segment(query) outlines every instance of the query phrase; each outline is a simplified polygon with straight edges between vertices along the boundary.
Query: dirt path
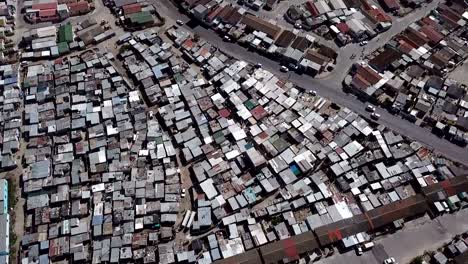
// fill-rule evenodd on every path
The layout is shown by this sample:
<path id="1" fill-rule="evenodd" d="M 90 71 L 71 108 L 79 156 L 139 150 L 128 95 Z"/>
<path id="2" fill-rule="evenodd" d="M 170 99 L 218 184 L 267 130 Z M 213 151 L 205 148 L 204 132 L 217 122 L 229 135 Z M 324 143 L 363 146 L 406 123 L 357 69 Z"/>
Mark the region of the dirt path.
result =
<path id="1" fill-rule="evenodd" d="M 23 237 L 24 231 L 24 225 L 25 221 L 24 208 L 25 200 L 22 196 L 21 176 L 22 177 L 24 172 L 23 170 L 22 161 L 26 148 L 27 144 L 21 136 L 20 142 L 20 146 L 18 151 L 15 156 L 18 167 L 14 171 L 12 180 L 13 180 L 16 188 L 15 192 L 16 196 L 16 203 L 14 209 L 14 221 L 10 222 L 14 224 L 13 230 L 16 236 L 16 241 L 14 245 L 14 252 L 16 252 L 16 256 L 10 254 L 10 263 L 15 264 L 20 263 L 18 255 L 20 250 L 20 244 Z M 23 111 L 23 106 L 21 106 L 19 111 Z M 23 132 L 21 127 L 21 129 L 21 135 Z"/>

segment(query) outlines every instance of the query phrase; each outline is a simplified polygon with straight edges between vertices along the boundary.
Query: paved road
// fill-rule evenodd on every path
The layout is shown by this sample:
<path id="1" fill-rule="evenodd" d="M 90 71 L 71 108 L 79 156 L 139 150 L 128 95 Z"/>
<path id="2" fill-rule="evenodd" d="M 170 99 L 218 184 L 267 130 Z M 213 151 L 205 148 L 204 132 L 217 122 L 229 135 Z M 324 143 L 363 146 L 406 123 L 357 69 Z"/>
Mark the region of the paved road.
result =
<path id="1" fill-rule="evenodd" d="M 422 7 L 417 9 L 405 16 L 400 18 L 392 16 L 393 22 L 391 28 L 369 41 L 367 45 L 364 48 L 355 43 L 347 45 L 339 50 L 336 67 L 332 73 L 325 79 L 339 81 L 343 80 L 352 64 L 361 56 L 364 57 L 372 53 L 389 41 L 396 35 L 403 31 L 407 26 L 416 21 L 429 14 L 431 10 L 435 9 L 442 0 L 436 0 L 426 4 Z M 349 58 L 355 53 L 357 58 L 353 60 Z"/>
<path id="2" fill-rule="evenodd" d="M 328 258 L 318 261 L 316 264 L 381 264 L 384 259 L 389 256 L 395 258 L 398 263 L 403 264 L 410 262 L 415 257 L 421 255 L 427 250 L 429 251 L 438 249 L 445 243 L 451 241 L 453 237 L 468 230 L 468 210 L 466 209 L 453 214 L 449 214 L 441 216 L 433 220 L 426 216 L 406 223 L 403 229 L 393 234 L 379 237 L 374 241 L 376 244 L 375 249 L 366 252 L 361 256 L 357 256 L 353 250 L 342 254 L 336 254 Z"/>
<path id="3" fill-rule="evenodd" d="M 382 262 L 386 259 L 390 257 L 389 256 L 384 247 L 382 244 L 377 244 L 372 248 L 371 252 L 375 259 L 377 263 L 384 263 Z"/>
<path id="4" fill-rule="evenodd" d="M 352 63 L 349 59 L 343 59 L 337 64 L 339 65 L 331 75 L 325 79 L 315 79 L 306 75 L 299 75 L 295 73 L 283 73 L 279 71 L 278 62 L 269 59 L 257 53 L 249 51 L 235 43 L 224 42 L 220 37 L 211 30 L 198 26 L 192 28 L 185 26 L 186 29 L 198 34 L 202 38 L 206 40 L 224 52 L 238 59 L 253 63 L 261 63 L 264 67 L 277 75 L 288 79 L 303 88 L 317 91 L 319 95 L 329 99 L 334 102 L 350 109 L 363 116 L 369 117 L 369 113 L 365 111 L 365 104 L 354 97 L 343 92 L 341 82 Z M 385 110 L 378 108 L 377 113 L 381 114 L 380 123 L 399 133 L 424 144 L 451 159 L 459 162 L 468 165 L 468 150 L 454 145 L 449 142 L 434 135 L 426 130 L 399 117 L 392 115 Z M 387 41 L 394 35 L 405 28 L 410 22 L 418 19 L 435 7 L 440 0 L 438 0 L 405 17 L 382 36 L 370 42 L 367 48 L 369 52 L 374 50 Z M 164 15 L 174 20 L 179 19 L 188 22 L 188 18 L 179 12 L 175 6 L 168 0 L 150 0 Z M 350 46 L 349 53 L 357 45 Z"/>

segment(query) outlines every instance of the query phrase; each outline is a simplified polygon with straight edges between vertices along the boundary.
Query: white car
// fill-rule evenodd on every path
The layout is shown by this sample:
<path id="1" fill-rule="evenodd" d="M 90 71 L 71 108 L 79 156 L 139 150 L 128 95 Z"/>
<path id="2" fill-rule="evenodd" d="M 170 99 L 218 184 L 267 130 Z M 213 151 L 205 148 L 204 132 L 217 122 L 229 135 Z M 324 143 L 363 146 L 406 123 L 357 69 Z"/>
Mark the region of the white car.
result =
<path id="1" fill-rule="evenodd" d="M 288 72 L 290 70 L 285 66 L 281 66 L 280 69 L 280 71 L 284 72 Z"/>
<path id="2" fill-rule="evenodd" d="M 373 112 L 377 109 L 372 105 L 367 105 L 365 109 L 367 109 L 365 110 L 369 112 Z"/>
<path id="3" fill-rule="evenodd" d="M 314 90 L 310 90 L 309 92 L 312 96 L 316 96 L 317 94 L 318 93 Z"/>
<path id="4" fill-rule="evenodd" d="M 181 191 L 181 196 L 183 199 L 186 195 L 186 190 L 184 187 Z"/>
<path id="5" fill-rule="evenodd" d="M 176 23 L 181 26 L 185 24 L 184 23 L 182 20 L 176 20 Z"/>
<path id="6" fill-rule="evenodd" d="M 375 244 L 372 242 L 366 242 L 368 243 L 364 243 L 363 248 L 363 249 L 368 250 L 372 248 L 372 246 L 373 248 Z"/>
<path id="7" fill-rule="evenodd" d="M 396 264 L 396 262 L 394 258 L 392 257 L 385 259 L 383 263 L 386 264 Z"/>
<path id="8" fill-rule="evenodd" d="M 362 41 L 358 44 L 361 46 L 364 46 L 368 44 L 368 41 Z"/>
<path id="9" fill-rule="evenodd" d="M 371 116 L 372 119 L 377 120 L 380 118 L 380 114 L 374 113 L 372 113 Z"/>
<path id="10" fill-rule="evenodd" d="M 152 119 L 153 119 L 154 115 L 154 112 L 153 111 L 149 111 L 149 118 Z"/>

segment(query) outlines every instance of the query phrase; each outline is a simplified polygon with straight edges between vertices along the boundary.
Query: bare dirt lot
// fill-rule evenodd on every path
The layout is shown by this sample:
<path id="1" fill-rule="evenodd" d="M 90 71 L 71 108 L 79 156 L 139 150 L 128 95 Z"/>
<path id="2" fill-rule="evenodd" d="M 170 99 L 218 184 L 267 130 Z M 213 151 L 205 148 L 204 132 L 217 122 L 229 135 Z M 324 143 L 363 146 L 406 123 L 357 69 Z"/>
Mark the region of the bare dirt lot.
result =
<path id="1" fill-rule="evenodd" d="M 459 65 L 454 71 L 450 73 L 448 77 L 455 80 L 456 81 L 463 84 L 468 85 L 468 60 L 465 60 L 464 63 Z"/>

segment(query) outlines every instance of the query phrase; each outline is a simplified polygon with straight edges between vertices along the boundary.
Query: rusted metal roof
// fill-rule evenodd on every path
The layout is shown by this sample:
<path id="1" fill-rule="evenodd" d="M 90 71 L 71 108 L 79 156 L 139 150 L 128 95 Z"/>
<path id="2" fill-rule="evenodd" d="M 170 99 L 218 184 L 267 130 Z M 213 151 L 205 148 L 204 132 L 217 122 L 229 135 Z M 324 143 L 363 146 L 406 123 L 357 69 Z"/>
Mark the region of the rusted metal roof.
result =
<path id="1" fill-rule="evenodd" d="M 294 236 L 290 238 L 282 240 L 262 246 L 260 249 L 261 255 L 265 263 L 277 263 L 285 259 L 292 261 L 298 259 L 299 255 L 313 250 L 319 247 L 316 240 L 315 235 L 311 232 L 306 232 L 299 235 Z"/>
<path id="2" fill-rule="evenodd" d="M 296 36 L 293 32 L 288 30 L 284 30 L 280 35 L 276 41 L 275 44 L 280 47 L 288 47 L 293 41 L 296 37 Z"/>
<path id="3" fill-rule="evenodd" d="M 281 28 L 264 20 L 260 18 L 250 14 L 246 14 L 242 19 L 241 22 L 247 26 L 255 30 L 257 30 L 265 33 L 269 36 L 274 39 L 277 37 L 281 30 Z"/>
<path id="4" fill-rule="evenodd" d="M 441 192 L 447 196 L 451 196 L 463 192 L 468 192 L 468 176 L 460 176 L 451 178 L 422 188 L 422 192 L 426 197 L 427 201 L 432 203 L 441 199 L 439 193 Z"/>

